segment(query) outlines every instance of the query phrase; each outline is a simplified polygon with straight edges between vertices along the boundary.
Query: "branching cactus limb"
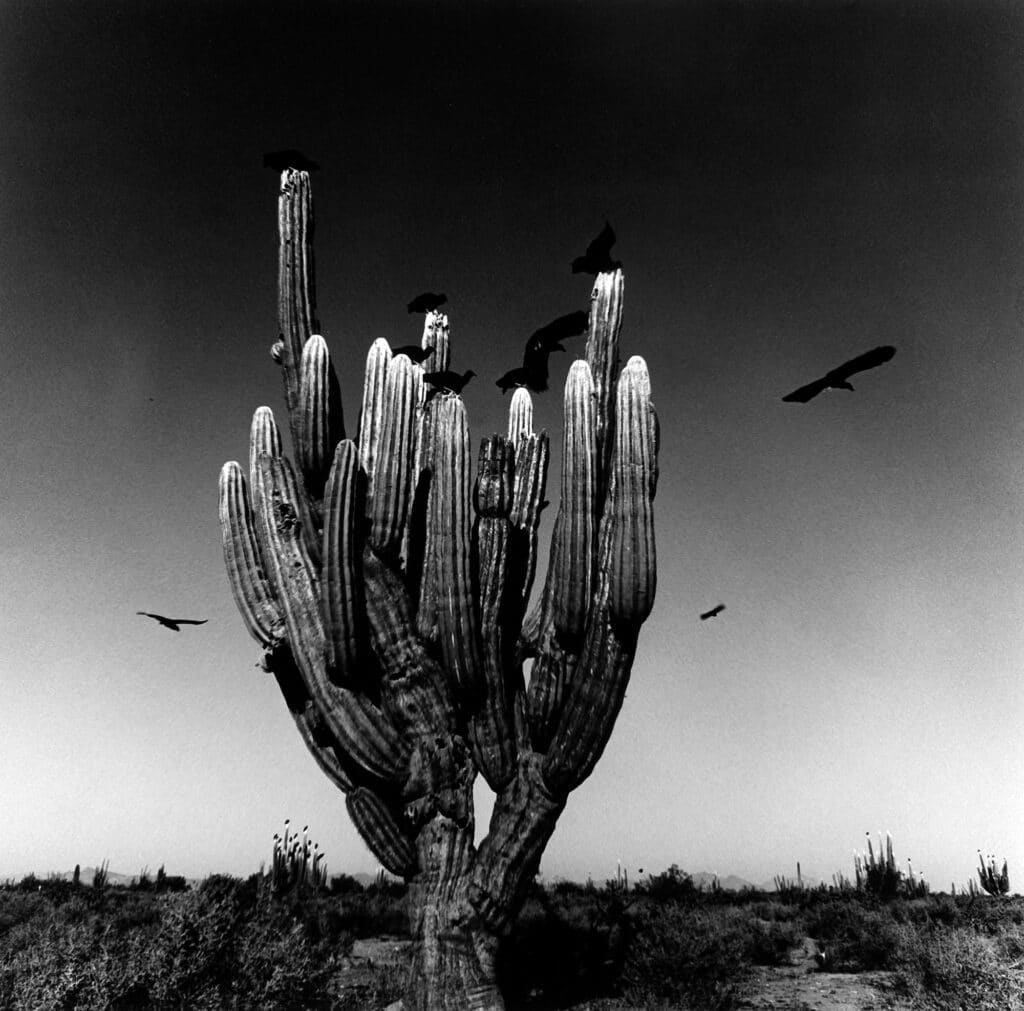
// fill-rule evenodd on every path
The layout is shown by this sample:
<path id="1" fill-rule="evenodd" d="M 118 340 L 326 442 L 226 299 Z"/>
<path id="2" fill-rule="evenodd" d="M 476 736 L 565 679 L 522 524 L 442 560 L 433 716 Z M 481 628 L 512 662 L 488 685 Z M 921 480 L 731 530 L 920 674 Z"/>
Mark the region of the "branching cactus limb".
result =
<path id="1" fill-rule="evenodd" d="M 468 417 L 461 396 L 443 392 L 426 401 L 422 372 L 449 369 L 451 346 L 448 316 L 428 312 L 420 341 L 433 352 L 420 367 L 379 339 L 369 349 L 357 434 L 347 440 L 328 344 L 317 333 L 312 251 L 312 206 L 308 175 L 290 170 L 281 175 L 280 339 L 272 352 L 282 371 L 295 464 L 288 459 L 270 409 L 257 410 L 250 430 L 249 481 L 237 463 L 226 463 L 220 476 L 220 507 L 225 561 L 234 597 L 309 751 L 324 774 L 344 793 L 350 819 L 381 864 L 410 881 L 413 944 L 404 1011 L 503 1010 L 494 968 L 498 946 L 517 915 L 569 793 L 591 773 L 608 740 L 625 693 L 640 628 L 654 603 L 655 567 L 652 506 L 657 478 L 657 428 L 646 365 L 634 357 L 619 375 L 618 348 L 624 282 L 621 270 L 598 276 L 593 291 L 586 356 L 571 366 L 565 389 L 561 493 L 547 570 L 538 606 L 525 618 L 534 582 L 549 457 L 548 435 L 533 432 L 533 404 L 525 389 L 512 397 L 508 433 L 483 439 L 474 482 Z M 473 783 L 480 773 L 496 794 L 492 818 L 479 849 L 474 843 Z M 533 657 L 528 691 L 521 664 Z"/>

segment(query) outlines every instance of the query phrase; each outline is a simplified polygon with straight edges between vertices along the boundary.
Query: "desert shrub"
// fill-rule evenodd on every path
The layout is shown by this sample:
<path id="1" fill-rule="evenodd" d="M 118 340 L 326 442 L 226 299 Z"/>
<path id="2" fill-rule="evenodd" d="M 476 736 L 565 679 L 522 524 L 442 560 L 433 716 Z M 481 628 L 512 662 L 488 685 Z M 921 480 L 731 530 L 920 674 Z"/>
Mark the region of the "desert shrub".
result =
<path id="1" fill-rule="evenodd" d="M 723 915 L 721 910 L 690 909 L 676 903 L 661 905 L 650 903 L 638 909 L 635 920 L 635 931 L 626 956 L 620 979 L 621 993 L 628 1002 L 649 1009 L 669 1005 L 702 1011 L 722 1011 L 734 1007 L 742 991 L 750 963 L 746 932 L 736 918 Z"/>
<path id="2" fill-rule="evenodd" d="M 1010 970 L 1000 956 L 997 943 L 968 928 L 943 929 L 925 928 L 918 931 L 905 931 L 896 958 L 897 982 L 900 989 L 913 997 L 916 1007 L 933 1009 L 968 1008 L 972 1011 L 1007 1011 L 1024 1008 L 1024 974 L 1019 970 Z"/>
<path id="3" fill-rule="evenodd" d="M 837 900 L 808 911 L 805 920 L 806 932 L 816 939 L 823 952 L 823 969 L 834 972 L 854 972 L 889 968 L 899 941 L 900 928 L 886 907 L 865 906 L 858 902 Z"/>

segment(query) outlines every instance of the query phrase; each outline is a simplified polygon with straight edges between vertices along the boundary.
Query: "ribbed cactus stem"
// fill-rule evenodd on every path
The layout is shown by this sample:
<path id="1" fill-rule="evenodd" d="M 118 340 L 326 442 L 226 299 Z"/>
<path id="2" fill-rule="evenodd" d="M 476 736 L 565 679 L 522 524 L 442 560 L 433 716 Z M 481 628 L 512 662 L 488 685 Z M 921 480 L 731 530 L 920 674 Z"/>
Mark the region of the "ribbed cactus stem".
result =
<path id="1" fill-rule="evenodd" d="M 332 463 L 335 447 L 344 436 L 344 428 L 340 390 L 325 340 L 319 335 L 312 335 L 303 349 L 300 370 L 299 400 L 296 410 L 296 459 L 304 478 L 306 488 L 315 501 L 322 497 L 324 485 Z"/>
<path id="2" fill-rule="evenodd" d="M 388 342 L 381 338 L 374 341 L 367 356 L 358 438 L 360 462 L 367 477 L 367 494 L 372 498 L 381 437 L 384 424 L 385 397 L 387 377 L 392 357 Z"/>
<path id="3" fill-rule="evenodd" d="M 613 402 L 615 381 L 619 370 L 619 358 L 618 351 L 623 309 L 624 277 L 622 269 L 601 273 L 597 276 L 592 293 L 588 335 L 585 354 L 593 379 L 597 420 L 597 442 L 602 484 L 604 471 L 612 448 L 612 430 L 614 416 L 611 410 Z"/>
<path id="4" fill-rule="evenodd" d="M 447 315 L 437 310 L 426 313 L 421 344 L 423 348 L 430 347 L 434 349 L 431 355 L 426 358 L 422 364 L 423 372 L 442 372 L 449 369 L 450 361 L 450 344 L 449 321 Z"/>
<path id="5" fill-rule="evenodd" d="M 609 609 L 613 620 L 638 626 L 647 618 L 653 605 L 656 585 L 656 562 L 652 503 L 656 484 L 656 429 L 654 411 L 650 398 L 650 382 L 646 364 L 640 356 L 633 356 L 623 370 L 618 384 L 616 416 L 615 450 L 612 461 L 614 488 L 609 505 L 612 511 L 610 535 L 609 580 Z"/>
<path id="6" fill-rule="evenodd" d="M 512 673 L 506 627 L 507 579 L 510 567 L 509 548 L 512 541 L 509 518 L 514 494 L 513 446 L 507 438 L 495 435 L 481 442 L 474 502 L 477 518 L 474 533 L 478 571 L 483 670 L 481 697 L 471 713 L 470 735 L 477 764 L 491 788 L 497 792 L 512 778 L 516 762 L 516 740 L 513 722 L 513 697 L 516 689 L 522 690 L 521 677 L 517 686 L 505 672 Z"/>
<path id="7" fill-rule="evenodd" d="M 232 461 L 222 467 L 219 485 L 219 508 L 225 562 L 233 595 L 249 633 L 265 648 L 270 649 L 284 636 L 284 622 L 263 565 L 246 481 L 239 463 Z"/>
<path id="8" fill-rule="evenodd" d="M 326 628 L 326 655 L 329 675 L 334 683 L 354 686 L 364 661 L 363 648 L 365 641 L 365 601 L 362 581 L 360 528 L 364 511 L 362 480 L 356 445 L 350 440 L 342 440 L 336 449 L 324 500 L 324 577 L 321 584 L 322 609 Z"/>
<path id="9" fill-rule="evenodd" d="M 515 451 L 514 492 L 510 518 L 513 542 L 511 553 L 516 591 L 518 595 L 518 610 L 514 619 L 519 623 L 528 604 L 535 574 L 538 549 L 538 531 L 544 499 L 549 458 L 549 438 L 543 430 L 539 435 L 530 434 L 522 439 Z"/>
<path id="10" fill-rule="evenodd" d="M 409 748 L 370 700 L 329 683 L 324 662 L 326 644 L 317 574 L 305 546 L 298 506 L 299 490 L 290 465 L 285 458 L 273 458 L 263 454 L 256 461 L 259 478 L 254 505 L 262 552 L 268 563 L 270 579 L 285 617 L 288 638 L 298 668 L 311 699 L 348 755 L 371 774 L 386 779 L 400 779 Z"/>
<path id="11" fill-rule="evenodd" d="M 384 392 L 383 417 L 375 464 L 376 471 L 370 506 L 371 524 L 370 541 L 382 557 L 397 560 L 408 520 L 413 488 L 413 472 L 418 431 L 418 407 L 422 396 L 423 370 L 403 355 L 389 363 Z"/>
<path id="12" fill-rule="evenodd" d="M 313 248 L 313 220 L 312 197 L 308 172 L 288 169 L 282 172 L 278 209 L 279 225 L 279 304 L 278 308 L 279 328 L 283 342 L 281 357 L 284 379 L 286 406 L 293 412 L 298 402 L 299 388 L 299 364 L 306 341 L 319 328 L 316 318 L 315 274 Z"/>
<path id="13" fill-rule="evenodd" d="M 428 509 L 428 525 L 433 528 L 430 535 L 437 573 L 439 646 L 445 667 L 465 698 L 466 691 L 473 696 L 480 677 L 480 647 L 476 616 L 476 600 L 471 567 L 471 523 L 470 482 L 471 462 L 468 425 L 464 403 L 459 396 L 441 396 L 435 409 L 437 413 L 433 447 L 434 477 Z"/>
<path id="14" fill-rule="evenodd" d="M 418 635 L 426 642 L 436 643 L 438 638 L 438 614 L 440 594 L 439 559 L 435 550 L 436 522 L 433 517 L 438 505 L 436 500 L 435 449 L 437 441 L 436 434 L 440 408 L 444 398 L 436 397 L 425 404 L 421 415 L 419 447 L 419 467 L 416 492 L 417 506 L 423 513 L 421 524 L 414 523 L 411 529 L 407 570 L 418 596 L 416 622 Z"/>
<path id="15" fill-rule="evenodd" d="M 359 788 L 346 795 L 346 808 L 354 824 L 386 870 L 401 877 L 410 878 L 416 871 L 416 849 L 410 835 L 403 826 L 395 809 L 374 792 L 365 788 Z"/>
<path id="16" fill-rule="evenodd" d="M 593 385 L 590 368 L 584 360 L 578 360 L 570 367 L 565 387 L 563 458 L 559 521 L 553 562 L 552 609 L 555 630 L 566 640 L 574 640 L 582 634 L 590 601 L 594 561 L 597 490 L 597 460 L 596 451 L 597 421 L 594 410 Z"/>
<path id="17" fill-rule="evenodd" d="M 509 418 L 508 437 L 518 454 L 524 440 L 533 434 L 533 408 L 532 399 L 528 390 L 524 387 L 517 387 L 512 397 L 509 410 Z"/>
<path id="18" fill-rule="evenodd" d="M 249 473 L 250 482 L 254 485 L 257 479 L 256 461 L 260 454 L 264 453 L 272 457 L 280 457 L 283 452 L 281 436 L 272 411 L 268 406 L 261 406 L 254 412 L 250 429 Z"/>

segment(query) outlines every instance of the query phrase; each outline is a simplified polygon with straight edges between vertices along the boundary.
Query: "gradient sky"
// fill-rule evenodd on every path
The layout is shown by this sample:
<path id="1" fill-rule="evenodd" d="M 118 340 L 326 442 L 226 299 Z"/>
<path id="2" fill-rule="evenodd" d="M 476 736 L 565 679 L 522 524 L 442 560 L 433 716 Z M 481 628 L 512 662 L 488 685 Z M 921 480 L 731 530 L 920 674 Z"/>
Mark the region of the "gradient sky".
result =
<path id="1" fill-rule="evenodd" d="M 537 326 L 588 303 L 590 284 L 568 266 L 609 217 L 627 273 L 622 353 L 647 358 L 662 432 L 657 519 L 659 587 L 615 733 L 595 773 L 572 797 L 541 865 L 544 877 L 612 877 L 616 866 L 736 873 L 759 883 L 776 874 L 847 875 L 866 831 L 887 831 L 936 889 L 968 881 L 980 848 L 1009 859 L 1013 889 L 1024 889 L 1024 408 L 1024 63 L 1024 18 L 1017 3 L 487 3 L 483 4 L 49 3 L 0 3 L 0 418 L 0 679 L 0 877 L 110 861 L 111 870 L 249 874 L 267 859 L 285 817 L 309 826 L 333 873 L 376 870 L 333 788 L 312 762 L 237 613 L 222 566 L 216 480 L 224 460 L 245 458 L 250 414 L 263 403 L 283 412 L 280 379 L 267 351 L 276 336 L 276 175 L 260 167 L 264 150 L 297 146 L 324 166 L 314 177 L 320 321 L 342 377 L 348 429 L 354 432 L 366 349 L 377 336 L 402 344 L 420 339 L 404 302 L 425 288 L 448 292 L 455 367 L 480 374 L 465 390 L 474 438 L 505 429 L 507 404 L 493 385 Z M 893 362 L 806 406 L 781 403 L 781 395 L 878 343 L 897 346 Z M 572 355 L 553 356 L 553 392 L 536 398 L 537 424 L 561 432 L 559 394 Z M 135 614 L 140 609 L 210 621 L 176 635 Z M 722 601 L 728 610 L 706 623 L 697 614 Z"/>

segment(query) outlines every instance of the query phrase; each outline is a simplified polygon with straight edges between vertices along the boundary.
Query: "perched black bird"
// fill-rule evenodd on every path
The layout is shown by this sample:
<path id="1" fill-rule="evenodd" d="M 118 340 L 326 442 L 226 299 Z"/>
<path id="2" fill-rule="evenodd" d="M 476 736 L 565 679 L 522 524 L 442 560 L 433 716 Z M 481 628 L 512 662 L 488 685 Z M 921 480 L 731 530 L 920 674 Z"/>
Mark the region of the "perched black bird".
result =
<path id="1" fill-rule="evenodd" d="M 424 348 L 418 345 L 408 345 L 393 349 L 393 358 L 403 354 L 407 356 L 415 364 L 421 364 L 434 352 L 434 347 L 430 346 Z"/>
<path id="2" fill-rule="evenodd" d="M 783 401 L 790 402 L 806 403 L 819 394 L 828 389 L 839 389 L 854 390 L 853 386 L 849 383 L 849 377 L 859 372 L 879 366 L 891 360 L 897 350 L 891 346 L 879 346 L 852 359 L 818 379 L 801 387 L 782 398 Z"/>
<path id="3" fill-rule="evenodd" d="M 703 621 L 716 616 L 726 609 L 724 604 L 719 604 L 710 610 L 700 615 L 700 619 Z"/>
<path id="4" fill-rule="evenodd" d="M 283 171 L 289 168 L 302 171 L 315 171 L 320 169 L 319 164 L 307 158 L 300 152 L 294 149 L 289 149 L 266 153 L 263 159 L 264 168 L 271 168 L 277 171 Z"/>
<path id="5" fill-rule="evenodd" d="M 163 626 L 175 631 L 180 631 L 180 625 L 186 624 L 193 625 L 199 625 L 207 623 L 208 619 L 201 620 L 183 619 L 172 619 L 153 613 L 137 611 L 137 614 L 150 617 L 157 621 Z"/>
<path id="6" fill-rule="evenodd" d="M 552 351 L 566 351 L 560 340 L 580 335 L 588 327 L 589 313 L 581 310 L 560 317 L 534 332 L 527 341 L 522 366 L 507 371 L 495 384 L 505 393 L 514 386 L 525 386 L 537 393 L 548 389 L 548 357 Z"/>
<path id="7" fill-rule="evenodd" d="M 446 294 L 436 294 L 431 292 L 427 292 L 419 295 L 406 305 L 409 313 L 427 313 L 435 310 L 447 301 Z"/>
<path id="8" fill-rule="evenodd" d="M 621 266 L 621 262 L 611 260 L 610 251 L 616 240 L 615 234 L 607 221 L 601 232 L 588 246 L 584 255 L 576 257 L 571 264 L 572 272 L 577 273 L 597 274 L 614 270 Z"/>
<path id="9" fill-rule="evenodd" d="M 476 373 L 470 369 L 461 375 L 451 370 L 441 372 L 424 373 L 424 381 L 433 387 L 428 395 L 428 399 L 440 392 L 447 391 L 460 395 L 465 386 Z"/>

